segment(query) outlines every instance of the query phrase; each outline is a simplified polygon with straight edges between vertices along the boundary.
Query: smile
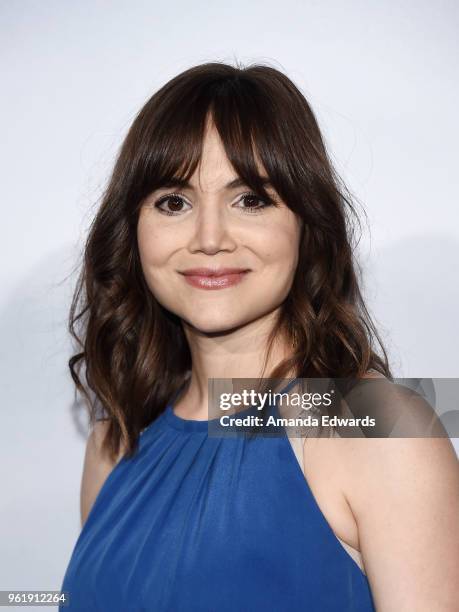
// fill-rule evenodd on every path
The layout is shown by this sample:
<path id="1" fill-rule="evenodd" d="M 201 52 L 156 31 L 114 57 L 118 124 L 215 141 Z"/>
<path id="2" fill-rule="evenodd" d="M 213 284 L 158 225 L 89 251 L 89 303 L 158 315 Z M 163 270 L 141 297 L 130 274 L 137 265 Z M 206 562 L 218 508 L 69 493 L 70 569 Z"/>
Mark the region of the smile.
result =
<path id="1" fill-rule="evenodd" d="M 223 274 L 219 276 L 212 276 L 201 274 L 185 274 L 183 277 L 188 284 L 199 289 L 224 289 L 227 287 L 232 287 L 238 284 L 248 273 L 248 271 L 242 271 L 229 274 Z"/>

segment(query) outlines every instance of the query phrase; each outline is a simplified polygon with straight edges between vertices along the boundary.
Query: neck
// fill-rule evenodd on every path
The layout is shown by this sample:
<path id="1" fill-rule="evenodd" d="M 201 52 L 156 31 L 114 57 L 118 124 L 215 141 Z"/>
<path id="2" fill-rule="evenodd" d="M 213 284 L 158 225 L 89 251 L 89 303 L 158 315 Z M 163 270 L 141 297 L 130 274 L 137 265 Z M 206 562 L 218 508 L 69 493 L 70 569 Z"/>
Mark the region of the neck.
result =
<path id="1" fill-rule="evenodd" d="M 192 370 L 188 384 L 174 405 L 174 412 L 180 416 L 193 419 L 208 419 L 208 378 L 255 378 L 268 377 L 273 369 L 282 361 L 292 353 L 284 334 L 276 337 L 265 365 L 269 334 L 277 322 L 279 311 L 274 311 L 261 319 L 227 332 L 206 334 L 183 322 L 183 327 L 190 349 L 192 361 Z"/>

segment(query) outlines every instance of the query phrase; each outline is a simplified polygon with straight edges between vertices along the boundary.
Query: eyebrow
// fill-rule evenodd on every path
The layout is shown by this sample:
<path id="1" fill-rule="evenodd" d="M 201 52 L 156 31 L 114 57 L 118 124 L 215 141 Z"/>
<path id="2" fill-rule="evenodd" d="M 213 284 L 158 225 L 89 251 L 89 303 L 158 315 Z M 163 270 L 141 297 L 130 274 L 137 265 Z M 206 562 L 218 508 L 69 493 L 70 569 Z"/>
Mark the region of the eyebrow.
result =
<path id="1" fill-rule="evenodd" d="M 193 186 L 187 181 L 183 179 L 179 178 L 174 178 L 170 180 L 161 184 L 157 189 L 170 188 L 187 188 L 191 190 L 194 190 Z M 237 188 L 242 186 L 246 186 L 245 181 L 238 177 L 230 181 L 223 186 L 223 190 L 229 190 Z M 273 187 L 268 177 L 261 177 L 261 183 L 263 187 Z"/>

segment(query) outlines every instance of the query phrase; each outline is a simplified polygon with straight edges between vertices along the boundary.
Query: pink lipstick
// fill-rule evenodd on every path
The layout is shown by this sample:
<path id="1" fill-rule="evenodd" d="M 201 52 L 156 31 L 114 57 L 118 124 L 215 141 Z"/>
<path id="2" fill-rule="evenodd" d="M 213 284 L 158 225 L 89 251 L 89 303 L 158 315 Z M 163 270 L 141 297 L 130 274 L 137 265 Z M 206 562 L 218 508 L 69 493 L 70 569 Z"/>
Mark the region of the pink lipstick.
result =
<path id="1" fill-rule="evenodd" d="M 208 290 L 221 289 L 238 284 L 246 275 L 251 270 L 239 268 L 222 268 L 218 269 L 204 268 L 194 268 L 185 270 L 181 272 L 187 283 L 194 287 Z"/>

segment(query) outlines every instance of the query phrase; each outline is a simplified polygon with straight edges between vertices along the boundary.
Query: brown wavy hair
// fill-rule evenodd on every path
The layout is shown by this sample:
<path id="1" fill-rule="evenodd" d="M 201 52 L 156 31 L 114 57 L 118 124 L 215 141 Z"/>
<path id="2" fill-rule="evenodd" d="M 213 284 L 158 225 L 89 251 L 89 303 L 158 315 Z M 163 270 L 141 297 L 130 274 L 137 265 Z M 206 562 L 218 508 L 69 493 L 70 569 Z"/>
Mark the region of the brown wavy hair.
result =
<path id="1" fill-rule="evenodd" d="M 259 174 L 256 156 L 261 160 L 275 190 L 288 207 L 303 219 L 298 265 L 290 293 L 282 305 L 277 323 L 268 341 L 265 363 L 278 332 L 286 334 L 293 348 L 291 356 L 276 367 L 268 376 L 277 380 L 293 370 L 300 377 L 362 377 L 372 369 L 391 379 L 388 357 L 359 289 L 360 270 L 354 255 L 357 228 L 360 221 L 350 195 L 333 168 L 313 112 L 303 94 L 285 74 L 267 65 L 234 66 L 212 61 L 187 69 L 160 88 L 139 111 L 123 142 L 84 247 L 82 265 L 70 308 L 69 331 L 78 344 L 78 352 L 69 359 L 69 370 L 77 388 L 89 403 L 90 423 L 94 423 L 101 406 L 109 423 L 103 446 L 114 459 L 122 446 L 130 456 L 136 450 L 140 432 L 162 412 L 171 398 L 179 390 L 191 369 L 191 357 L 180 319 L 159 304 L 145 282 L 140 262 L 136 233 L 139 210 L 144 198 L 173 178 L 190 179 L 199 163 L 207 117 L 212 117 L 232 166 L 245 183 L 263 199 L 270 201 Z M 79 369 L 85 365 L 85 383 Z"/>

